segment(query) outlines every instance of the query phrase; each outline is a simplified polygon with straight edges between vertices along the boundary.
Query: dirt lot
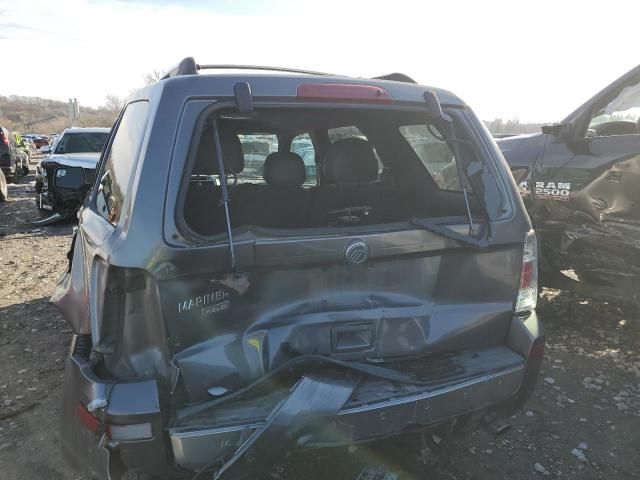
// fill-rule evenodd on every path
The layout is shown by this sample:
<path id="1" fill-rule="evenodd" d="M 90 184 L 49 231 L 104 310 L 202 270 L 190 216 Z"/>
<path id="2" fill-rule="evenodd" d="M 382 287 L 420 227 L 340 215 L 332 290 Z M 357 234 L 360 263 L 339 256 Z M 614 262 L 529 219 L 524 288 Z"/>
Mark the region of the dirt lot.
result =
<path id="1" fill-rule="evenodd" d="M 364 446 L 310 453 L 294 458 L 286 468 L 276 467 L 266 478 L 352 480 L 362 462 L 385 465 L 406 479 L 531 479 L 541 477 L 571 479 L 640 479 L 640 321 L 638 310 L 578 297 L 564 292 L 546 290 L 539 307 L 548 331 L 548 353 L 534 398 L 521 413 L 507 420 L 512 428 L 500 435 L 481 431 L 455 443 L 450 467 L 430 468 L 424 451 L 392 443 L 387 446 Z M 39 217 L 33 202 L 33 176 L 18 185 L 10 185 L 10 198 L 0 208 L 0 479 L 73 479 L 80 478 L 65 467 L 59 455 L 58 422 L 64 359 L 72 333 L 48 299 L 67 264 L 65 255 L 71 239 L 73 224 L 35 228 L 28 222 Z"/>

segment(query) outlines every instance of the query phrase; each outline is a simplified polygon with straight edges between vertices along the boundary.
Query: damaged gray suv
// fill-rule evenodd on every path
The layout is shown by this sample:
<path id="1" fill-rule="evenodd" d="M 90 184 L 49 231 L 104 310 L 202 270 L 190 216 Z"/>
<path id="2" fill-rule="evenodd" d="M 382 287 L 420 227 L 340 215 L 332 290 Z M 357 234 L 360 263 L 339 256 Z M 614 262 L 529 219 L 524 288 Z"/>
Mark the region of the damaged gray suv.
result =
<path id="1" fill-rule="evenodd" d="M 365 442 L 413 432 L 445 431 L 456 435 L 518 410 L 532 393 L 544 351 L 544 334 L 535 310 L 537 295 L 537 250 L 535 234 L 503 157 L 480 121 L 458 97 L 446 91 L 417 85 L 402 75 L 363 79 L 289 70 L 253 67 L 244 74 L 213 65 L 199 65 L 187 57 L 158 82 L 133 94 L 113 128 L 97 168 L 95 182 L 80 212 L 68 272 L 61 279 L 53 299 L 75 332 L 66 369 L 61 439 L 66 459 L 94 478 L 263 479 L 270 466 L 296 450 Z"/>

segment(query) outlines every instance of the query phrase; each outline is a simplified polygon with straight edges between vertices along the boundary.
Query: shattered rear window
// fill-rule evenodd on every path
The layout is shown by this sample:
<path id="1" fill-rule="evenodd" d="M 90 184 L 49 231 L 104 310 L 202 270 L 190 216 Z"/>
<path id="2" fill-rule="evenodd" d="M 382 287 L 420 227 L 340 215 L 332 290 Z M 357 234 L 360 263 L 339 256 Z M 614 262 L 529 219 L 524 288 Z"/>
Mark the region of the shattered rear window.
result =
<path id="1" fill-rule="evenodd" d="M 278 140 L 276 135 L 256 133 L 254 134 L 239 134 L 238 137 L 240 141 L 244 158 L 244 169 L 238 173 L 238 182 L 249 182 L 264 183 L 263 173 L 265 159 L 272 153 L 278 151 Z"/>
<path id="2" fill-rule="evenodd" d="M 222 191 L 212 125 L 217 127 L 223 155 L 232 229 L 285 229 L 289 231 L 324 228 L 329 229 L 371 226 L 432 218 L 460 218 L 465 222 L 468 215 L 453 154 L 455 150 L 433 125 L 426 125 L 424 113 L 405 110 L 353 108 L 320 109 L 306 108 L 274 108 L 258 110 L 249 118 L 241 118 L 230 113 L 211 113 L 195 136 L 183 210 L 185 222 L 198 235 L 209 236 L 226 232 L 226 216 L 222 202 Z M 474 183 L 465 179 L 471 214 L 480 214 L 483 208 L 475 193 Z M 475 162 L 474 172 L 481 163 L 472 148 L 462 147 L 464 167 Z M 461 128 L 458 137 L 469 145 L 472 139 L 465 139 L 465 130 Z"/>
<path id="3" fill-rule="evenodd" d="M 439 188 L 446 190 L 461 191 L 461 186 L 457 171 L 455 156 L 452 150 L 434 126 L 429 127 L 423 124 L 419 125 L 401 126 L 399 130 L 429 172 Z"/>

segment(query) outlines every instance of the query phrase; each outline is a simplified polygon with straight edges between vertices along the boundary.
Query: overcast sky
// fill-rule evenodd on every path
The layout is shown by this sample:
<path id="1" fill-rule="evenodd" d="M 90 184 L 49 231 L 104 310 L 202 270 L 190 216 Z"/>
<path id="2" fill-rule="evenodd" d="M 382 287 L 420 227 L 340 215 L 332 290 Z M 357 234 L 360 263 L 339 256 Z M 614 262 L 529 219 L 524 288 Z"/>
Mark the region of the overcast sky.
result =
<path id="1" fill-rule="evenodd" d="M 133 0 L 0 0 L 0 48 L 4 59 L 0 79 L 0 95 L 30 95 L 63 100 L 76 96 L 81 105 L 96 106 L 102 104 L 107 93 L 122 95 L 141 85 L 144 72 L 166 69 L 185 56 L 194 56 L 198 62 L 273 65 L 302 68 L 359 76 L 371 76 L 400 70 L 421 83 L 446 88 L 461 96 L 484 119 L 519 117 L 523 121 L 558 121 L 601 88 L 640 62 L 640 1 L 545 1 L 419 1 L 275 0 L 169 1 Z"/>

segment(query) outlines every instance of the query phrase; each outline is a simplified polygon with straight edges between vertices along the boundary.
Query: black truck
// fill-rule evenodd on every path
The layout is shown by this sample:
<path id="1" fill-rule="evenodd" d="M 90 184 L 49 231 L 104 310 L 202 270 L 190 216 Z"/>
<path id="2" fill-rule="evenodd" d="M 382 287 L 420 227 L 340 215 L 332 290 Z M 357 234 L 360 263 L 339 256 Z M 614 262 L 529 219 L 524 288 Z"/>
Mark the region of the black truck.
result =
<path id="1" fill-rule="evenodd" d="M 543 127 L 541 133 L 500 138 L 497 142 L 510 167 L 538 235 L 541 247 L 541 284 L 571 289 L 579 293 L 638 303 L 640 299 L 640 65 L 609 85 L 570 114 L 560 123 Z"/>

